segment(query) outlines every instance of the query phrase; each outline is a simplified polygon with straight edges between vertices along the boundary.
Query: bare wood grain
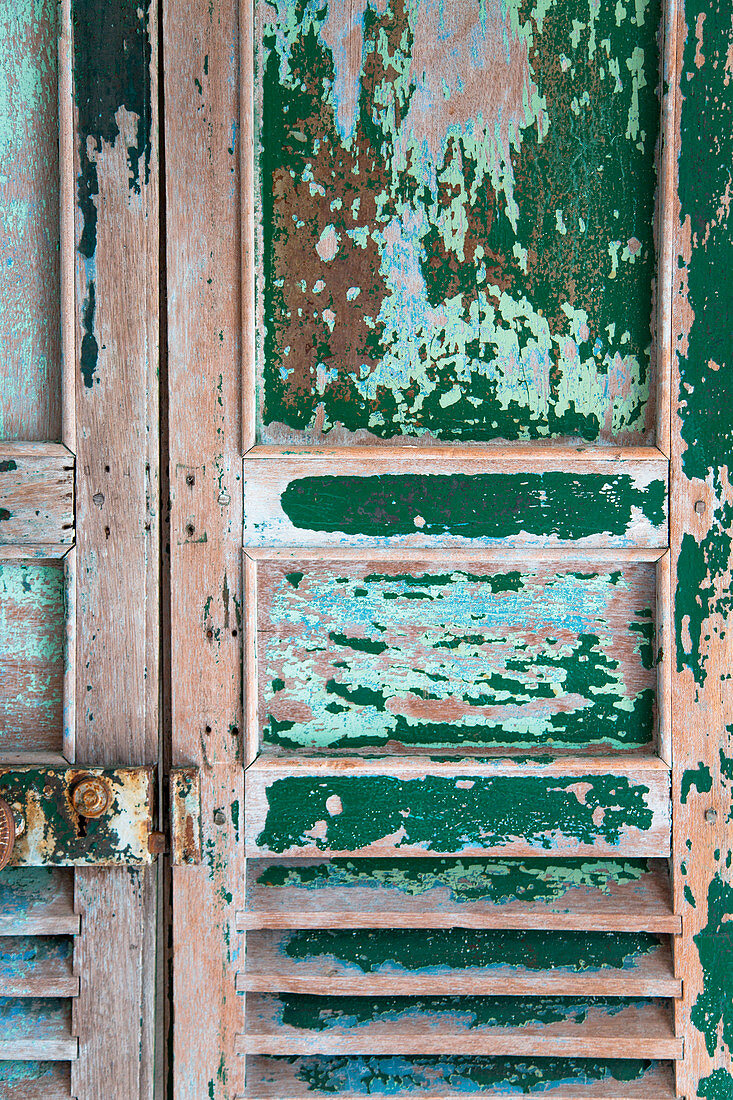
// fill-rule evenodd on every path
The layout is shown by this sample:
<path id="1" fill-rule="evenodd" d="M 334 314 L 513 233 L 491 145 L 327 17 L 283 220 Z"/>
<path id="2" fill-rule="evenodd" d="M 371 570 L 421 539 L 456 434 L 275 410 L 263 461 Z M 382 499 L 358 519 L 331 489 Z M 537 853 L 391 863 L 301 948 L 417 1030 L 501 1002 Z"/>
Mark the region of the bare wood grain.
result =
<path id="1" fill-rule="evenodd" d="M 243 895 L 244 864 L 240 830 L 243 824 L 242 703 L 241 417 L 242 413 L 240 309 L 242 258 L 240 249 L 239 16 L 237 0 L 171 0 L 164 9 L 166 104 L 168 319 L 168 387 L 171 487 L 171 764 L 201 766 L 203 864 L 173 869 L 173 987 L 172 1090 L 177 1100 L 227 1100 L 242 1091 L 244 1065 L 234 1052 L 234 1037 L 241 1028 L 242 1007 L 233 984 L 243 938 L 235 930 L 235 910 Z"/>
<path id="2" fill-rule="evenodd" d="M 73 484 L 74 480 L 74 462 L 72 454 L 62 444 L 0 443 L 0 542 L 16 545 L 72 545 L 74 534 Z"/>

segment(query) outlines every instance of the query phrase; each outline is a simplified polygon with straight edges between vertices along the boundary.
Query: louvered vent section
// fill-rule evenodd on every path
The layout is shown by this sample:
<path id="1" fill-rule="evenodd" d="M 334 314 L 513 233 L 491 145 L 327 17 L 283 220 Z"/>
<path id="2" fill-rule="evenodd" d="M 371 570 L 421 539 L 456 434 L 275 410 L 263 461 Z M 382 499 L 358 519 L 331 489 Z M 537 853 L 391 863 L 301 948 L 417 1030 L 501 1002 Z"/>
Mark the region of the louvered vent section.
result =
<path id="1" fill-rule="evenodd" d="M 663 664 L 655 661 L 664 565 L 645 560 L 491 563 L 348 561 L 257 562 L 256 606 L 259 749 L 246 774 L 247 891 L 238 926 L 246 936 L 245 966 L 236 979 L 245 1004 L 238 1050 L 246 1059 L 247 1098 L 406 1096 L 456 1098 L 538 1092 L 554 1097 L 672 1097 L 681 1041 L 675 1036 L 673 1003 L 680 993 L 670 942 L 681 926 L 673 911 L 669 878 L 670 813 Z"/>
<path id="2" fill-rule="evenodd" d="M 77 1057 L 78 1042 L 72 1035 L 71 1016 L 72 998 L 77 995 L 79 983 L 72 970 L 73 937 L 79 930 L 79 919 L 73 909 L 73 871 L 65 869 L 33 868 L 6 868 L 0 875 L 0 1094 L 8 1100 L 70 1100 L 70 1062 Z"/>

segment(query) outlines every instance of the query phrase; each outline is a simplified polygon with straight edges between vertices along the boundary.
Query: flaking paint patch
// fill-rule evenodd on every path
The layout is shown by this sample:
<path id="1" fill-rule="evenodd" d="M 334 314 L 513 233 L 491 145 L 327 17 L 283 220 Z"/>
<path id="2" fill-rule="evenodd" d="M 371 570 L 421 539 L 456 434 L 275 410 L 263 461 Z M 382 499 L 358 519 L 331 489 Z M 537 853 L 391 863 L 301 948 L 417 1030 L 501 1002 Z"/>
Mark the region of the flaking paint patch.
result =
<path id="1" fill-rule="evenodd" d="M 290 482 L 281 495 L 281 507 L 295 528 L 381 537 L 415 534 L 417 517 L 421 518 L 420 532 L 425 536 L 451 534 L 470 539 L 500 539 L 522 534 L 574 541 L 596 535 L 626 536 L 638 513 L 656 528 L 664 524 L 666 512 L 666 485 L 658 478 L 641 487 L 631 475 L 574 474 L 547 472 L 540 474 L 386 474 L 370 477 L 335 475 L 303 477 Z"/>
<path id="2" fill-rule="evenodd" d="M 645 957 L 659 949 L 659 937 L 650 933 L 571 932 L 573 933 L 508 930 L 472 930 L 453 928 L 433 930 L 419 929 L 337 931 L 301 930 L 290 933 L 282 942 L 281 954 L 296 962 L 325 957 L 339 966 L 358 969 L 367 974 L 396 970 L 433 972 L 471 969 L 520 968 L 536 971 L 556 969 L 577 973 L 610 969 L 635 969 Z"/>
<path id="3" fill-rule="evenodd" d="M 523 1027 L 557 1023 L 580 1027 L 586 1022 L 589 1010 L 599 1009 L 611 1016 L 632 1005 L 642 1008 L 649 1002 L 628 998 L 588 998 L 581 1000 L 565 997 L 481 997 L 459 996 L 431 997 L 321 997 L 281 994 L 277 998 L 276 1018 L 281 1025 L 309 1032 L 356 1027 L 374 1023 L 409 1024 L 414 1021 L 423 1022 L 426 1015 L 430 1020 L 430 1026 L 436 1028 Z"/>
<path id="4" fill-rule="evenodd" d="M 265 330 L 259 353 L 264 385 L 260 429 L 262 441 L 412 438 L 469 440 L 563 436 L 639 441 L 650 438 L 652 403 L 649 399 L 653 249 L 654 146 L 657 132 L 657 4 L 643 0 L 628 10 L 608 0 L 530 5 L 518 0 L 465 7 L 428 0 L 364 0 L 356 5 L 278 0 L 260 7 L 259 72 L 259 182 L 262 216 L 259 291 Z"/>
<path id="5" fill-rule="evenodd" d="M 627 1082 L 640 1080 L 655 1065 L 650 1061 L 541 1058 L 537 1060 L 506 1057 L 365 1057 L 312 1056 L 304 1058 L 277 1057 L 270 1060 L 274 1067 L 279 1063 L 291 1066 L 297 1080 L 315 1095 L 351 1094 L 356 1095 L 393 1095 L 411 1091 L 427 1093 L 437 1085 L 458 1093 L 491 1092 L 523 1094 L 542 1091 L 552 1086 L 567 1082 L 588 1084 L 599 1081 Z"/>
<path id="6" fill-rule="evenodd" d="M 303 566 L 296 587 L 279 566 L 262 569 L 260 599 L 267 601 L 267 626 L 259 635 L 260 699 L 264 742 L 288 747 L 325 748 L 411 746 L 571 747 L 604 744 L 619 749 L 636 749 L 653 741 L 656 671 L 643 658 L 649 646 L 643 624 L 652 628 L 653 566 L 637 565 L 618 570 L 573 572 L 503 570 L 428 572 L 405 563 L 403 572 L 394 573 L 389 566 L 339 564 L 334 572 Z"/>
<path id="7" fill-rule="evenodd" d="M 120 0 L 111 4 L 102 0 L 72 0 L 72 14 L 75 44 L 74 61 L 74 94 L 77 116 L 79 171 L 77 182 L 77 200 L 82 220 L 77 248 L 85 263 L 86 295 L 82 305 L 82 327 L 81 370 L 85 387 L 91 388 L 97 378 L 99 347 L 95 332 L 96 285 L 95 270 L 99 184 L 97 161 L 105 147 L 114 147 L 119 138 L 125 139 L 129 170 L 128 185 L 136 195 L 149 180 L 151 149 L 151 44 L 149 32 L 150 0 L 133 4 Z M 126 114 L 133 120 L 133 127 L 123 126 L 122 121 Z"/>
<path id="8" fill-rule="evenodd" d="M 570 889 L 587 889 L 607 894 L 613 884 L 638 882 L 648 870 L 647 860 L 636 859 L 615 860 L 567 859 L 557 862 L 541 859 L 475 859 L 469 860 L 427 858 L 419 859 L 385 859 L 333 860 L 317 865 L 270 865 L 258 875 L 257 884 L 274 889 L 295 887 L 313 890 L 363 888 L 396 890 L 409 897 L 417 897 L 435 891 L 453 903 L 469 903 L 484 899 L 498 905 L 515 901 L 549 903 L 561 901 Z"/>
<path id="9" fill-rule="evenodd" d="M 388 838 L 396 847 L 415 847 L 427 851 L 459 852 L 470 847 L 502 846 L 519 838 L 541 850 L 550 850 L 562 841 L 590 845 L 600 840 L 616 845 L 628 829 L 649 830 L 654 816 L 646 800 L 649 790 L 643 783 L 633 784 L 625 777 L 596 775 L 552 778 L 537 776 L 468 776 L 459 781 L 451 777 L 433 776 L 408 780 L 372 775 L 323 778 L 297 776 L 274 781 L 267 789 L 267 815 L 256 844 L 271 852 L 282 854 L 305 847 L 338 852 L 358 851 Z M 334 795 L 340 798 L 343 809 L 339 815 L 330 816 L 325 803 Z"/>

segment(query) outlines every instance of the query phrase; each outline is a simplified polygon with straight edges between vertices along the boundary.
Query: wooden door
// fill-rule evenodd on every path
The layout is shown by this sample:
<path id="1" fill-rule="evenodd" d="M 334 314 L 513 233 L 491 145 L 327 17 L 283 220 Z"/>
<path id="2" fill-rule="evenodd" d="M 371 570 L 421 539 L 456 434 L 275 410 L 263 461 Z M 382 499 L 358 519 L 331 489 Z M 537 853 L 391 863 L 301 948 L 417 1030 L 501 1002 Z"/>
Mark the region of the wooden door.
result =
<path id="1" fill-rule="evenodd" d="M 218 1100 L 380 1095 L 725 1098 L 731 1094 L 731 544 L 731 19 L 727 0 L 542 0 L 354 0 L 37 0 L 0 3 L 0 131 L 2 378 L 0 396 L 0 792 L 27 830 L 0 876 L 0 1097 L 16 1100 Z M 83 776 L 147 783 L 132 830 L 75 811 L 73 786 Z M 46 831 L 45 802 L 66 808 L 70 832 Z"/>
<path id="2" fill-rule="evenodd" d="M 726 1016 L 710 961 L 724 938 L 730 844 L 723 683 L 728 490 L 722 448 L 730 413 L 711 413 L 703 385 L 724 405 L 731 391 L 703 304 L 728 209 L 722 168 L 705 200 L 691 198 L 695 125 L 722 127 L 723 12 L 716 4 L 564 4 L 400 2 L 169 4 L 164 25 L 166 92 L 168 362 L 171 498 L 171 760 L 203 765 L 205 866 L 173 872 L 173 1090 L 176 1097 L 464 1096 L 538 1091 L 555 1096 L 722 1096 L 730 1086 Z"/>

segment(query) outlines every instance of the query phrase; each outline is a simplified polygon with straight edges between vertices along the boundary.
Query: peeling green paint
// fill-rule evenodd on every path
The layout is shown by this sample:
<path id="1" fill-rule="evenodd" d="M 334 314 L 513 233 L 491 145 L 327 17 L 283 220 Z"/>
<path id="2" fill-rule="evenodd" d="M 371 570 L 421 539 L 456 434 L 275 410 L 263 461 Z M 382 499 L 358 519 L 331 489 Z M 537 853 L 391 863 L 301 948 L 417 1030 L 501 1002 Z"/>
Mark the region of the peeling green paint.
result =
<path id="1" fill-rule="evenodd" d="M 642 1008 L 649 1002 L 638 999 L 620 998 L 521 997 L 461 996 L 427 997 L 350 997 L 344 996 L 316 997 L 309 995 L 279 994 L 277 998 L 276 1019 L 279 1025 L 306 1031 L 327 1031 L 333 1028 L 348 1028 L 377 1023 L 405 1023 L 428 1015 L 435 1026 L 459 1026 L 471 1029 L 490 1026 L 501 1027 L 522 1027 L 560 1022 L 580 1026 L 586 1022 L 589 1010 L 600 1009 L 611 1016 L 630 1006 Z"/>
<path id="2" fill-rule="evenodd" d="M 60 438 L 60 282 L 58 122 L 58 6 L 55 0 L 6 0 L 0 7 L 0 254 L 0 329 L 3 335 L 0 389 L 0 438 L 7 440 L 47 440 Z"/>
<path id="3" fill-rule="evenodd" d="M 733 1050 L 733 1000 L 730 993 L 733 988 L 733 923 L 730 918 L 733 913 L 733 886 L 717 873 L 712 877 L 707 896 L 707 924 L 694 938 L 703 972 L 703 987 L 691 1009 L 691 1022 L 704 1035 L 706 1048 L 710 1058 L 715 1055 L 721 1040 L 729 1051 Z"/>
<path id="4" fill-rule="evenodd" d="M 402 780 L 390 776 L 356 775 L 324 778 L 296 776 L 274 781 L 267 789 L 267 815 L 256 844 L 279 854 L 303 847 L 354 852 L 388 838 L 397 847 L 417 846 L 426 851 L 460 852 L 471 847 L 501 846 L 519 838 L 541 850 L 555 847 L 560 837 L 579 844 L 593 844 L 601 840 L 616 846 L 627 829 L 649 830 L 654 816 L 646 801 L 648 787 L 619 776 L 587 775 L 572 777 L 516 776 L 467 776 L 459 778 L 436 776 Z M 326 802 L 335 796 L 340 800 L 342 811 L 332 817 Z"/>
<path id="5" fill-rule="evenodd" d="M 62 568 L 56 563 L 4 561 L 0 563 L 0 662 L 7 687 L 0 698 L 0 723 L 5 751 L 29 749 L 59 751 L 61 747 L 62 729 L 64 646 L 64 601 Z"/>
<path id="6" fill-rule="evenodd" d="M 307 1057 L 277 1057 L 267 1060 L 275 1067 L 279 1063 L 291 1066 L 294 1077 L 316 1096 L 340 1094 L 360 1096 L 409 1094 L 413 1091 L 428 1094 L 442 1083 L 445 1090 L 457 1093 L 505 1092 L 517 1094 L 539 1092 L 563 1082 L 588 1084 L 599 1081 L 638 1082 L 655 1064 L 649 1061 L 545 1058 L 529 1059 L 506 1057 L 459 1056 L 437 1057 L 379 1057 L 311 1056 Z"/>
<path id="7" fill-rule="evenodd" d="M 80 169 L 77 181 L 77 200 L 82 219 L 82 228 L 77 248 L 85 263 L 86 293 L 82 306 L 82 327 L 81 370 L 85 387 L 91 388 L 97 378 L 99 346 L 95 333 L 97 220 L 97 198 L 99 194 L 98 157 L 106 147 L 114 147 L 121 135 L 125 141 L 129 171 L 128 186 L 137 195 L 149 181 L 151 150 L 152 103 L 151 98 L 151 65 L 152 51 L 149 30 L 150 0 L 134 4 L 121 0 L 111 4 L 106 0 L 72 0 L 72 16 L 75 46 L 74 57 L 74 94 L 77 118 L 78 150 Z M 124 114 L 134 118 L 134 137 L 126 128 Z"/>
<path id="8" fill-rule="evenodd" d="M 300 529 L 382 537 L 414 534 L 418 517 L 422 536 L 457 535 L 469 539 L 502 539 L 523 533 L 572 541 L 597 535 L 626 537 L 637 510 L 656 528 L 665 523 L 666 486 L 662 480 L 652 480 L 642 488 L 630 474 L 571 474 L 559 472 L 511 474 L 501 473 L 469 474 L 385 474 L 369 477 L 334 475 L 303 477 L 290 482 L 281 495 L 281 507 L 293 526 Z"/>
<path id="9" fill-rule="evenodd" d="M 658 126 L 657 76 L 659 6 L 644 0 L 627 9 L 608 0 L 476 5 L 472 21 L 434 0 L 364 0 L 357 8 L 280 0 L 262 9 L 262 39 L 257 48 L 261 105 L 259 143 L 262 266 L 259 283 L 266 329 L 259 352 L 264 382 L 261 440 L 384 439 L 420 436 L 445 440 L 517 439 L 561 436 L 638 441 L 651 439 L 650 328 L 653 263 L 654 148 Z"/>
<path id="10" fill-rule="evenodd" d="M 551 861 L 544 859 L 475 859 L 469 860 L 428 858 L 333 860 L 320 864 L 270 865 L 257 876 L 257 885 L 274 888 L 298 887 L 316 890 L 328 888 L 348 889 L 353 888 L 393 889 L 413 898 L 436 890 L 447 892 L 452 902 L 463 903 L 485 900 L 498 904 L 519 900 L 551 903 L 562 899 L 568 890 L 579 888 L 608 893 L 613 884 L 638 882 L 648 870 L 647 860 L 637 859 L 614 860 L 570 859 Z"/>
<path id="11" fill-rule="evenodd" d="M 685 771 L 682 777 L 681 786 L 680 800 L 684 805 L 693 786 L 698 793 L 706 793 L 711 791 L 712 787 L 712 779 L 709 768 L 702 763 L 699 763 L 696 769 L 689 769 Z"/>
<path id="12" fill-rule="evenodd" d="M 282 952 L 288 959 L 305 960 L 323 956 L 331 957 L 340 965 L 357 968 L 366 973 L 395 968 L 413 971 L 419 970 L 520 967 L 535 970 L 558 969 L 580 972 L 634 967 L 646 955 L 659 949 L 659 938 L 651 933 L 574 932 L 570 933 L 508 930 L 476 930 L 452 928 L 448 929 L 343 930 L 333 931 L 301 930 L 290 933 L 283 941 Z"/>
<path id="13" fill-rule="evenodd" d="M 547 567 L 521 573 L 488 566 L 483 574 L 458 569 L 443 573 L 378 571 L 372 566 L 351 565 L 339 576 L 311 567 L 299 573 L 297 590 L 289 575 L 272 566 L 262 583 L 268 594 L 269 629 L 258 640 L 263 678 L 260 697 L 264 742 L 288 747 L 382 747 L 390 743 L 414 746 L 507 746 L 519 748 L 608 745 L 618 749 L 634 749 L 653 743 L 656 674 L 649 658 L 654 581 L 652 565 L 635 564 L 618 571 L 559 572 Z M 416 616 L 414 602 L 419 597 L 421 606 Z"/>

